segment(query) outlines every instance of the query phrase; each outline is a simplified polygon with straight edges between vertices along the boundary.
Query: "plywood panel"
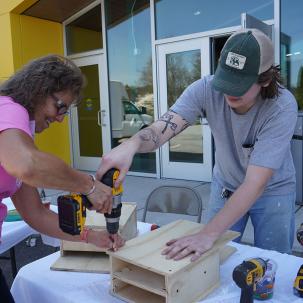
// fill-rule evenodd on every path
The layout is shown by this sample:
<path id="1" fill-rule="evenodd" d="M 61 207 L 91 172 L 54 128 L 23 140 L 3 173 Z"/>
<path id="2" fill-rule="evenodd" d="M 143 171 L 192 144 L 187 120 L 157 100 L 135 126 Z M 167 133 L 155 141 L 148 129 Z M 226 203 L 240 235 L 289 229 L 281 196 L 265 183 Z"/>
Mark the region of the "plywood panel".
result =
<path id="1" fill-rule="evenodd" d="M 125 260 L 141 267 L 150 269 L 161 274 L 171 274 L 185 268 L 187 266 L 191 266 L 190 258 L 183 259 L 176 262 L 173 260 L 167 260 L 163 255 L 162 257 L 161 252 L 165 247 L 167 242 L 172 239 L 191 234 L 200 230 L 203 226 L 203 225 L 193 222 L 182 220 L 178 220 L 142 236 L 133 239 L 127 242 L 125 246 L 120 250 L 114 253 L 116 257 Z M 237 237 L 239 233 L 231 231 L 227 231 L 216 241 L 212 249 L 203 254 L 200 259 L 206 258 L 219 248 L 224 246 L 228 242 Z M 109 254 L 113 254 L 111 251 Z"/>
<path id="2" fill-rule="evenodd" d="M 61 244 L 61 256 L 51 267 L 51 269 L 56 270 L 90 272 L 108 273 L 110 268 L 109 261 L 109 257 L 105 253 L 108 249 L 95 246 L 94 245 L 82 242 L 62 241 Z M 120 235 L 126 240 L 133 238 L 137 235 L 136 204 L 135 203 L 123 202 L 122 211 L 120 219 Z M 106 230 L 106 222 L 103 214 L 96 213 L 95 211 L 87 211 L 87 215 L 86 226 L 87 226 L 95 230 Z"/>
<path id="3" fill-rule="evenodd" d="M 53 270 L 64 271 L 80 272 L 103 273 L 110 273 L 110 267 L 109 258 L 107 254 L 103 253 L 96 253 L 86 252 L 88 253 L 80 252 L 68 252 L 64 257 L 60 257 L 50 268 Z"/>

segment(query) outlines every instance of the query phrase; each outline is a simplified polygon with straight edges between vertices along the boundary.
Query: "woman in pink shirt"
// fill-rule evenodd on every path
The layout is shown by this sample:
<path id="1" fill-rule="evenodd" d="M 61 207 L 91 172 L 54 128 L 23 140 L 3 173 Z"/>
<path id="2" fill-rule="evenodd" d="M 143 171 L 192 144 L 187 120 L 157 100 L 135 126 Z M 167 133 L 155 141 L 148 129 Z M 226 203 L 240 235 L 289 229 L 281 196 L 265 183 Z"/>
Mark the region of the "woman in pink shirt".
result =
<path id="1" fill-rule="evenodd" d="M 36 187 L 50 188 L 86 194 L 92 204 L 92 208 L 98 212 L 105 213 L 111 211 L 111 189 L 99 182 L 93 176 L 73 169 L 58 158 L 50 154 L 41 151 L 35 146 L 33 138 L 35 132 L 40 133 L 46 129 L 54 122 L 62 122 L 70 106 L 79 102 L 84 80 L 80 70 L 74 63 L 63 57 L 54 54 L 34 60 L 24 67 L 0 86 L 0 238 L 1 240 L 1 227 L 7 212 L 6 206 L 1 202 L 2 198 L 11 197 L 16 208 L 26 222 L 37 231 L 50 236 L 71 241 L 85 241 L 96 245 L 96 246 L 112 248 L 114 243 L 108 233 L 103 231 L 90 231 L 78 236 L 73 236 L 60 231 L 57 214 L 43 206 Z M 3 277 L 0 268 L 0 299 L 6 298 L 8 302 L 14 302 Z M 118 236 L 115 240 L 115 247 L 123 246 L 123 240 Z"/>

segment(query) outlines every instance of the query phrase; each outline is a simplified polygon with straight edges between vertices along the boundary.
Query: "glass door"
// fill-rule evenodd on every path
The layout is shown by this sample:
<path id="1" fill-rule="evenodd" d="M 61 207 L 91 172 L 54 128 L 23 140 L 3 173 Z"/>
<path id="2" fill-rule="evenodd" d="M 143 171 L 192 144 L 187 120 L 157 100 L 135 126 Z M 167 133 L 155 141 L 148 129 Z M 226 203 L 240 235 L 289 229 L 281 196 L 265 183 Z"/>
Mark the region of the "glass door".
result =
<path id="1" fill-rule="evenodd" d="M 175 42 L 166 44 L 157 45 L 159 93 L 160 115 L 163 115 L 181 94 L 188 85 L 206 75 L 210 74 L 210 64 L 209 37 Z M 172 139 L 161 148 L 161 173 L 163 177 L 211 182 L 212 170 L 212 142 L 210 129 L 205 119 L 197 119 L 196 123 L 189 127 Z"/>
<path id="2" fill-rule="evenodd" d="M 108 150 L 107 146 L 110 146 L 110 138 L 108 110 L 108 105 L 103 101 L 109 99 L 103 96 L 107 91 L 101 86 L 102 61 L 102 54 L 75 59 L 73 60 L 75 63 L 80 68 L 86 79 L 86 85 L 83 92 L 83 97 L 81 103 L 76 107 L 72 108 L 71 115 L 73 157 L 74 167 L 81 170 L 96 171 L 100 163 L 101 157 L 104 152 Z"/>

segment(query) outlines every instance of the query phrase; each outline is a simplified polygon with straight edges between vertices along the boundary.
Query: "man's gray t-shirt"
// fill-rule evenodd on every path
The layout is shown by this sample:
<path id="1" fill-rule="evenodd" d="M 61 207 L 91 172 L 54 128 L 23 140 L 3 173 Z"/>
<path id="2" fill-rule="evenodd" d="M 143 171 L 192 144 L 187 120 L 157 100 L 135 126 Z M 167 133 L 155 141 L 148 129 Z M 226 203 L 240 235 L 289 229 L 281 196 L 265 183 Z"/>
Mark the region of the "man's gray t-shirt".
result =
<path id="1" fill-rule="evenodd" d="M 215 142 L 215 160 L 214 175 L 222 186 L 232 191 L 236 190 L 244 180 L 248 164 L 274 169 L 274 174 L 265 189 L 264 194 L 269 195 L 277 195 L 295 192 L 295 171 L 290 147 L 290 143 L 297 120 L 297 104 L 293 95 L 285 88 L 281 88 L 279 97 L 272 99 L 259 99 L 251 109 L 244 114 L 237 114 L 226 102 L 223 94 L 213 89 L 211 85 L 212 76 L 207 76 L 191 84 L 178 99 L 171 109 L 192 124 L 194 124 L 198 116 L 205 117 L 209 123 Z"/>

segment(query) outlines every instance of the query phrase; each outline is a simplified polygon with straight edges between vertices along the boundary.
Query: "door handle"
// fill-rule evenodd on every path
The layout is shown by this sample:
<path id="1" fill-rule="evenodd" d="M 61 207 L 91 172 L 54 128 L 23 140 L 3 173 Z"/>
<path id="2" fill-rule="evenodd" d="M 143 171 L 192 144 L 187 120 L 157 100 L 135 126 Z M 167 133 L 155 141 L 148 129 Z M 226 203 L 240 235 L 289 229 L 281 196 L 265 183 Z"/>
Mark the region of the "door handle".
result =
<path id="1" fill-rule="evenodd" d="M 102 109 L 104 110 L 98 111 L 98 125 L 104 127 L 102 126 L 106 126 L 106 123 L 104 122 L 106 118 L 106 110 Z"/>
<path id="2" fill-rule="evenodd" d="M 100 127 L 101 125 L 101 114 L 100 109 L 97 113 L 97 123 Z"/>

